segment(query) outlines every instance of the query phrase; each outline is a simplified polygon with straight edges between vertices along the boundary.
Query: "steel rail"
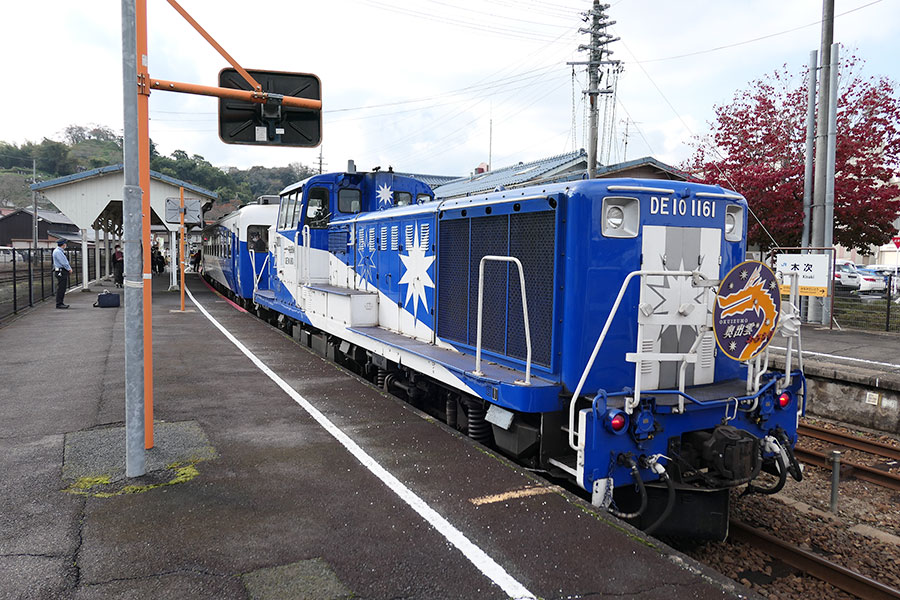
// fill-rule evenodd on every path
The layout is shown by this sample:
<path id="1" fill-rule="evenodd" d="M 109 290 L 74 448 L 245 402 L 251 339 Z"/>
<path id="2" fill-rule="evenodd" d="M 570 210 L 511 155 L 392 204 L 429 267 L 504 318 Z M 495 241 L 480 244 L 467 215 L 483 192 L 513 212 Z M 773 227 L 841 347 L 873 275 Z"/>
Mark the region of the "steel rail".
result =
<path id="1" fill-rule="evenodd" d="M 895 474 L 864 465 L 845 461 L 841 459 L 841 471 L 858 479 L 866 481 L 894 490 L 900 491 L 900 475 Z M 807 463 L 827 469 L 831 467 L 830 457 L 825 454 L 797 446 L 794 450 L 797 459 Z"/>
<path id="2" fill-rule="evenodd" d="M 771 556 L 820 580 L 832 585 L 863 600 L 881 600 L 900 599 L 900 590 L 887 586 L 872 579 L 784 541 L 775 536 L 747 525 L 739 521 L 730 520 L 730 534 L 733 538 L 751 545 Z"/>
<path id="3" fill-rule="evenodd" d="M 872 454 L 900 461 L 900 448 L 895 447 L 881 442 L 867 440 L 837 431 L 827 429 L 819 426 L 808 424 L 798 425 L 798 432 L 802 435 Z"/>

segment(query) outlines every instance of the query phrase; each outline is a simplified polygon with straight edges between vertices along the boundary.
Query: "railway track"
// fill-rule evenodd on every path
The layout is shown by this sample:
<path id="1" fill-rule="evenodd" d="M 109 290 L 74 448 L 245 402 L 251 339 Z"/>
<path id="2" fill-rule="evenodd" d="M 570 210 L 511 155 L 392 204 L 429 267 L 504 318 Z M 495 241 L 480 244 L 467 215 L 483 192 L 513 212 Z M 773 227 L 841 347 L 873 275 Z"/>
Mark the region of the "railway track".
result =
<path id="1" fill-rule="evenodd" d="M 893 473 L 869 466 L 851 462 L 841 459 L 840 466 L 842 476 L 851 476 L 893 490 L 900 491 L 900 476 Z M 794 450 L 795 456 L 802 462 L 826 469 L 831 469 L 831 457 L 823 453 L 797 446 Z"/>
<path id="2" fill-rule="evenodd" d="M 900 600 L 900 590 L 885 585 L 830 561 L 822 557 L 786 542 L 777 537 L 733 519 L 730 523 L 730 536 L 734 539 L 750 544 L 768 555 L 809 575 L 826 582 L 862 600 Z"/>
<path id="3" fill-rule="evenodd" d="M 860 451 L 891 460 L 900 460 L 900 449 L 878 442 L 867 440 L 835 431 L 812 425 L 800 425 L 798 432 L 805 436 Z M 893 490 L 900 491 L 900 476 L 880 468 L 852 462 L 842 459 L 840 465 L 842 475 L 851 476 Z M 829 455 L 798 445 L 794 451 L 799 461 L 826 469 L 831 469 L 831 459 Z"/>
<path id="4" fill-rule="evenodd" d="M 800 424 L 797 432 L 805 436 L 851 448 L 890 459 L 900 461 L 900 448 L 879 442 L 868 440 L 810 424 Z"/>

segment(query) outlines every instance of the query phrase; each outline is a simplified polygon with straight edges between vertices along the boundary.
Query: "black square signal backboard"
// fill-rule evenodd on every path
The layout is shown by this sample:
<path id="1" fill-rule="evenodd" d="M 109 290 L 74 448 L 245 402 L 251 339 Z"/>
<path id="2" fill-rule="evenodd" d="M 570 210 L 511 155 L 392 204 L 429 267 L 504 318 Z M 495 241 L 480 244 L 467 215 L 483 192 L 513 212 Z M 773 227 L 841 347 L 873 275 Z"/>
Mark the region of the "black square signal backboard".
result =
<path id="1" fill-rule="evenodd" d="M 292 107 L 274 102 L 264 104 L 225 98 L 219 98 L 219 135 L 223 142 L 231 144 L 266 145 L 304 147 L 314 147 L 320 145 L 322 127 L 320 110 Z M 261 85 L 263 92 L 290 97 L 321 100 L 321 83 L 316 75 L 273 71 L 247 70 L 249 74 Z M 232 67 L 219 72 L 219 87 L 253 91 L 251 85 Z"/>

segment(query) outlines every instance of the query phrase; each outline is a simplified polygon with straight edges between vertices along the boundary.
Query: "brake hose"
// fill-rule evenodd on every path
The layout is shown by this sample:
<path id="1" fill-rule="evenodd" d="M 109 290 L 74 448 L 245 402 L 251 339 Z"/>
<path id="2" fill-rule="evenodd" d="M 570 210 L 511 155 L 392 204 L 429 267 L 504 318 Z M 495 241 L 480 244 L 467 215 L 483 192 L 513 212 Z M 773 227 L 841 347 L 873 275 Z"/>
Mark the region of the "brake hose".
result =
<path id="1" fill-rule="evenodd" d="M 636 463 L 630 456 L 620 456 L 625 465 L 631 469 L 631 474 L 639 491 L 641 499 L 640 507 L 637 511 L 630 513 L 623 513 L 618 511 L 610 506 L 607 510 L 619 519 L 631 519 L 639 517 L 646 509 L 648 502 L 647 493 Z"/>

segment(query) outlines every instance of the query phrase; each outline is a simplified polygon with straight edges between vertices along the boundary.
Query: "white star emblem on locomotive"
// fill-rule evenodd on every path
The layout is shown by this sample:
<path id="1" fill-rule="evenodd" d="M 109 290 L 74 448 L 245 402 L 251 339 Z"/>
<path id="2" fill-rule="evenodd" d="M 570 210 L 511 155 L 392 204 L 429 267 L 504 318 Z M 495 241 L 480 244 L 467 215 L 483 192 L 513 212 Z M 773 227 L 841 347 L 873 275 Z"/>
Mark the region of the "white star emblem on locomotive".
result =
<path id="1" fill-rule="evenodd" d="M 413 313 L 417 318 L 417 310 L 420 299 L 427 314 L 428 308 L 426 294 L 426 288 L 434 289 L 435 285 L 428 272 L 435 259 L 434 255 L 426 256 L 427 249 L 420 248 L 419 237 L 419 228 L 415 227 L 414 245 L 407 249 L 407 254 L 399 256 L 406 270 L 399 282 L 399 284 L 408 284 L 404 306 L 408 305 L 412 298 L 414 302 Z"/>
<path id="2" fill-rule="evenodd" d="M 379 208 L 383 206 L 390 207 L 393 203 L 392 197 L 393 193 L 391 189 L 387 184 L 382 184 L 384 185 L 379 186 L 376 193 Z"/>

